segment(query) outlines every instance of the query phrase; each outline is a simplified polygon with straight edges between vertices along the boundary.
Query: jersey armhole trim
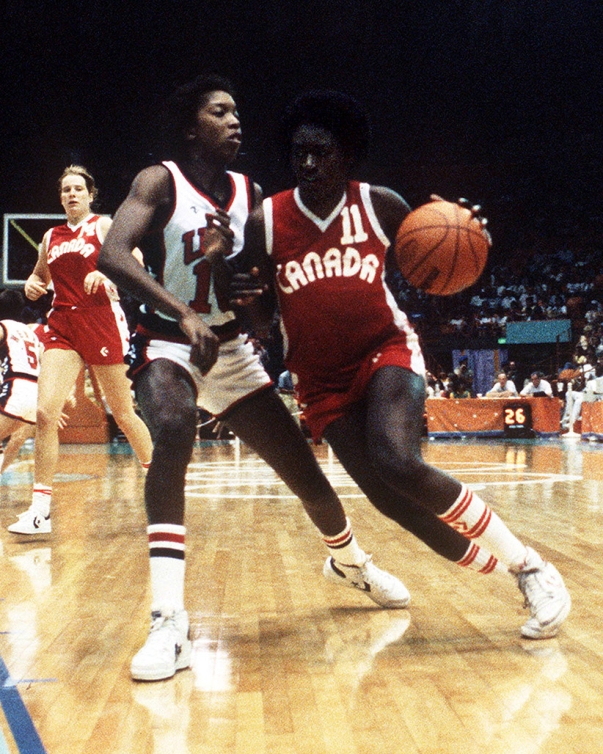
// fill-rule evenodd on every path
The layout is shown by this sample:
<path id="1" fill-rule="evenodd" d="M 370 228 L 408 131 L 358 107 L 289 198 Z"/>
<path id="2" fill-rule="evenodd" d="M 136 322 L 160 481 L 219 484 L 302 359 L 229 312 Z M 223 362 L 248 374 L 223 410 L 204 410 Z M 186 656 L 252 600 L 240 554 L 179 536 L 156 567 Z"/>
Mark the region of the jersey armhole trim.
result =
<path id="1" fill-rule="evenodd" d="M 264 214 L 265 235 L 266 247 L 266 253 L 271 257 L 273 250 L 273 243 L 274 239 L 273 230 L 273 206 L 272 199 L 269 198 L 264 200 L 263 204 Z"/>
<path id="2" fill-rule="evenodd" d="M 385 248 L 389 248 L 390 242 L 383 230 L 377 218 L 370 194 L 371 185 L 367 183 L 360 183 L 360 193 L 363 204 L 369 220 L 374 231 Z"/>

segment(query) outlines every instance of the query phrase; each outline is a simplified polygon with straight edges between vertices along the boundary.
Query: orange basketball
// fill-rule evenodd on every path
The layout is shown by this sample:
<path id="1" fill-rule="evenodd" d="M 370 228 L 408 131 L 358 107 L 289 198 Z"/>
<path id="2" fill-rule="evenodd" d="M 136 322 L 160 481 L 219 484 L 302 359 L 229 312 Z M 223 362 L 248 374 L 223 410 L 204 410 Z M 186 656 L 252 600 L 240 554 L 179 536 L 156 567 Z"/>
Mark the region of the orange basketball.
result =
<path id="1" fill-rule="evenodd" d="M 419 207 L 407 215 L 398 231 L 395 248 L 399 269 L 410 284 L 432 295 L 451 295 L 467 288 L 476 282 L 482 273 L 486 264 L 490 243 L 489 235 L 483 230 L 480 221 L 473 216 L 470 210 L 455 203 L 439 200 L 435 200 Z"/>

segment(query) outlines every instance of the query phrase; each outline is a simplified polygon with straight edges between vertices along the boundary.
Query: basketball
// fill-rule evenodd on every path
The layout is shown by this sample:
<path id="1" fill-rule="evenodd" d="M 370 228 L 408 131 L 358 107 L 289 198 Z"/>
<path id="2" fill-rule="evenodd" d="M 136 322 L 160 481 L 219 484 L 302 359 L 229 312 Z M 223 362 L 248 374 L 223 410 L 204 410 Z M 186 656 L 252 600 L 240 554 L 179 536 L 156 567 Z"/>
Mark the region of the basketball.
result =
<path id="1" fill-rule="evenodd" d="M 425 204 L 410 212 L 401 224 L 397 234 L 395 249 L 399 269 L 410 284 L 429 294 L 442 296 L 455 294 L 467 288 L 476 282 L 484 270 L 490 245 L 489 235 L 485 232 L 480 222 L 469 209 L 454 203 L 438 199 Z"/>

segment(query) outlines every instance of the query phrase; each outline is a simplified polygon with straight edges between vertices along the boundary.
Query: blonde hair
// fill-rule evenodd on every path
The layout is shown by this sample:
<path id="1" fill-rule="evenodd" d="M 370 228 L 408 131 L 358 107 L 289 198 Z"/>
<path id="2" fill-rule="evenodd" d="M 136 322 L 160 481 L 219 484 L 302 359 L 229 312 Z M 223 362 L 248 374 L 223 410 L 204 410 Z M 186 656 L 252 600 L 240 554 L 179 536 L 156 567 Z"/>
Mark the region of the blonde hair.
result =
<path id="1" fill-rule="evenodd" d="M 70 175 L 75 175 L 83 177 L 88 191 L 92 196 L 92 201 L 94 201 L 98 194 L 94 179 L 85 167 L 78 165 L 69 165 L 63 172 L 59 179 L 58 183 L 59 193 L 61 193 L 63 179 Z"/>

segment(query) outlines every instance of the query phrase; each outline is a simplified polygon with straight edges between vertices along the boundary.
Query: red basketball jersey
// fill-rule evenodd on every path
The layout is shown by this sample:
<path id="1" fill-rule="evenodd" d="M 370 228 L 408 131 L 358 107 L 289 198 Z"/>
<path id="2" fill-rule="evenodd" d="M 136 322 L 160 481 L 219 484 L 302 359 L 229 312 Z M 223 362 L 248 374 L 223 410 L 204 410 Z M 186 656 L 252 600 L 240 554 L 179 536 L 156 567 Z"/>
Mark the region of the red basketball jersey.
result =
<path id="1" fill-rule="evenodd" d="M 384 264 L 389 242 L 380 226 L 372 205 L 369 185 L 350 181 L 341 201 L 328 218 L 321 220 L 303 205 L 297 189 L 280 193 L 264 201 L 267 250 L 274 262 L 285 344 L 287 366 L 297 377 L 300 394 L 344 391 L 349 387 L 365 358 L 393 338 L 401 339 L 407 354 L 408 367 L 423 374 L 424 366 L 417 338 L 405 315 L 398 307 L 384 279 Z"/>
<path id="2" fill-rule="evenodd" d="M 55 293 L 52 307 L 73 306 L 86 308 L 107 305 L 111 302 L 103 285 L 95 293 L 90 295 L 84 292 L 84 280 L 87 274 L 97 269 L 97 262 L 101 244 L 97 233 L 98 215 L 91 215 L 75 227 L 66 224 L 52 228 L 48 239 L 47 258 Z"/>

